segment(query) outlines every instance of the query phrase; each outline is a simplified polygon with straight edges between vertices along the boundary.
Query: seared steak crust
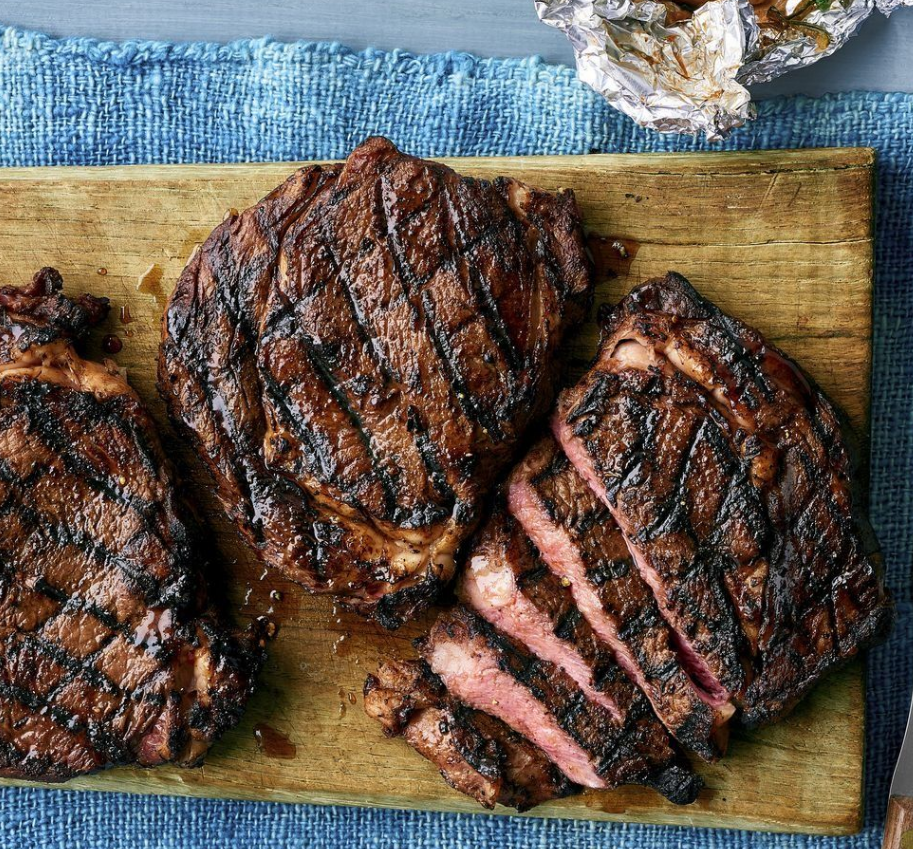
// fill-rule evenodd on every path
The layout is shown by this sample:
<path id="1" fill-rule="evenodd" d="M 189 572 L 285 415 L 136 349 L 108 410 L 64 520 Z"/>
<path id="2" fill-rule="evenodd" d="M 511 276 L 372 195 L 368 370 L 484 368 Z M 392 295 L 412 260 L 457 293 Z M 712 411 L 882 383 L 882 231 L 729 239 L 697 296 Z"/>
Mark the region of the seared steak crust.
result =
<path id="1" fill-rule="evenodd" d="M 648 697 L 660 719 L 681 744 L 708 760 L 715 760 L 726 748 L 725 724 L 734 709 L 726 703 L 717 703 L 694 682 L 676 652 L 676 636 L 663 618 L 649 585 L 643 580 L 629 552 L 622 533 L 606 506 L 599 500 L 550 436 L 537 443 L 512 472 L 508 486 L 510 509 L 539 548 L 540 556 L 556 576 L 566 583 L 579 608 L 606 644 L 612 647 L 620 665 Z"/>
<path id="2" fill-rule="evenodd" d="M 556 348 L 567 326 L 583 317 L 592 290 L 576 203 L 569 191 L 552 195 L 503 178 L 492 182 L 461 177 L 446 167 L 405 156 L 384 139 L 371 139 L 353 152 L 345 164 L 302 169 L 254 207 L 221 223 L 187 266 L 171 298 L 164 323 L 159 385 L 174 418 L 193 435 L 198 451 L 215 476 L 223 506 L 266 563 L 315 592 L 331 592 L 392 628 L 429 602 L 453 574 L 455 553 L 476 524 L 483 496 L 511 458 L 518 438 L 551 401 Z"/>
<path id="3" fill-rule="evenodd" d="M 72 301 L 60 294 L 60 275 L 46 268 L 27 289 L 0 289 L 0 534 L 0 775 L 58 781 L 120 763 L 196 765 L 214 740 L 237 722 L 263 657 L 258 635 L 235 635 L 208 602 L 200 574 L 199 534 L 176 496 L 171 473 L 149 414 L 115 369 L 80 359 L 71 345 L 107 312 L 107 302 L 88 296 Z"/>
<path id="4" fill-rule="evenodd" d="M 852 490 L 852 463 L 838 414 L 819 388 L 789 359 L 754 330 L 718 311 L 677 274 L 639 286 L 603 319 L 603 341 L 594 367 L 579 385 L 561 398 L 554 425 L 565 451 L 617 519 L 641 571 L 655 590 L 666 617 L 723 688 L 742 706 L 748 726 L 771 721 L 786 713 L 822 675 L 883 635 L 893 620 L 892 603 L 883 585 L 868 526 Z"/>
<path id="5" fill-rule="evenodd" d="M 497 719 L 467 707 L 448 694 L 439 680 L 423 661 L 391 661 L 381 664 L 376 675 L 368 675 L 364 690 L 364 704 L 367 714 L 381 722 L 387 736 L 402 736 L 417 751 L 440 768 L 442 775 L 449 785 L 473 798 L 485 807 L 493 808 L 496 803 L 523 811 L 548 800 L 563 797 L 577 789 L 548 759 L 538 748 Z"/>
<path id="6" fill-rule="evenodd" d="M 452 693 L 474 708 L 491 713 L 535 742 L 542 739 L 545 752 L 571 778 L 592 787 L 612 787 L 633 782 L 654 787 L 674 802 L 686 805 L 695 799 L 702 781 L 679 762 L 666 734 L 653 715 L 645 699 L 630 707 L 623 722 L 618 722 L 605 708 L 588 700 L 570 676 L 550 662 L 545 662 L 462 606 L 439 617 L 428 636 L 418 643 L 423 657 Z"/>

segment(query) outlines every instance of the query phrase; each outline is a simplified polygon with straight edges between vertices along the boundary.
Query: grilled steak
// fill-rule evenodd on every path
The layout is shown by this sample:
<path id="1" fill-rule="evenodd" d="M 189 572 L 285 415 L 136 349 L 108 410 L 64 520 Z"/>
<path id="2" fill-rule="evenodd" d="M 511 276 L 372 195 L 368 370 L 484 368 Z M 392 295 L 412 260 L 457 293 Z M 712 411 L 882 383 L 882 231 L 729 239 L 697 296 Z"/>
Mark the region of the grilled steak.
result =
<path id="1" fill-rule="evenodd" d="M 592 629 L 577 608 L 569 588 L 552 574 L 516 521 L 499 508 L 477 536 L 466 568 L 458 579 L 457 594 L 463 602 L 499 630 L 523 644 L 535 655 L 559 667 L 572 678 L 589 700 L 601 705 L 621 724 L 640 697 L 616 663 L 611 651 L 597 639 Z M 643 711 L 636 704 L 636 714 Z"/>
<path id="2" fill-rule="evenodd" d="M 602 706 L 589 700 L 571 677 L 560 668 L 531 654 L 524 646 L 493 628 L 488 622 L 462 607 L 441 616 L 420 645 L 421 654 L 451 693 L 467 705 L 497 717 L 538 746 L 575 783 L 601 789 L 631 783 L 650 785 L 674 802 L 684 804 L 694 801 L 701 782 L 688 768 L 678 763 L 665 732 L 654 718 L 645 699 L 638 710 L 631 706 L 623 723 Z"/>
<path id="3" fill-rule="evenodd" d="M 774 720 L 790 709 L 823 674 L 884 634 L 892 621 L 893 609 L 878 569 L 873 539 L 851 488 L 851 460 L 837 411 L 799 367 L 750 328 L 719 311 L 675 273 L 639 286 L 603 319 L 603 341 L 595 364 L 579 385 L 562 396 L 553 428 L 568 457 L 616 518 L 642 576 L 652 587 L 663 613 L 680 638 L 692 676 L 704 686 L 710 681 L 742 706 L 748 726 Z"/>
<path id="4" fill-rule="evenodd" d="M 568 326 L 582 318 L 591 295 L 591 281 L 576 204 L 571 192 L 550 194 L 505 178 L 491 182 L 461 177 L 448 168 L 401 154 L 390 142 L 375 137 L 354 151 L 345 164 L 304 168 L 255 206 L 218 226 L 182 274 L 167 309 L 160 360 L 160 387 L 175 420 L 191 433 L 201 457 L 214 474 L 223 506 L 265 562 L 314 592 L 329 592 L 393 628 L 430 601 L 453 574 L 455 553 L 477 523 L 482 498 L 511 459 L 519 437 L 552 400 L 556 348 Z"/>
<path id="5" fill-rule="evenodd" d="M 387 736 L 401 736 L 424 757 L 439 767 L 442 775 L 449 785 L 475 799 L 486 808 L 493 808 L 496 803 L 523 811 L 543 802 L 569 795 L 575 788 L 541 751 L 498 719 L 468 708 L 448 694 L 440 682 L 423 661 L 387 661 L 379 667 L 377 675 L 369 675 L 365 684 L 364 703 L 367 714 L 380 721 Z"/>
<path id="6" fill-rule="evenodd" d="M 257 634 L 235 635 L 210 605 L 198 568 L 204 560 L 195 540 L 200 537 L 175 493 L 171 473 L 149 414 L 115 368 L 80 359 L 72 345 L 108 312 L 107 301 L 87 296 L 71 301 L 59 293 L 63 282 L 53 269 L 43 269 L 25 289 L 0 288 L 0 648 L 0 775 L 58 781 L 120 763 L 197 765 L 213 741 L 238 721 L 263 654 Z"/>
<path id="7" fill-rule="evenodd" d="M 556 576 L 568 584 L 578 606 L 601 639 L 612 649 L 619 663 L 650 700 L 658 717 L 683 745 L 710 761 L 726 750 L 726 722 L 735 710 L 726 698 L 705 691 L 690 675 L 677 655 L 675 634 L 662 617 L 649 585 L 641 578 L 615 520 L 549 436 L 534 447 L 511 474 L 508 490 L 508 506 Z"/>

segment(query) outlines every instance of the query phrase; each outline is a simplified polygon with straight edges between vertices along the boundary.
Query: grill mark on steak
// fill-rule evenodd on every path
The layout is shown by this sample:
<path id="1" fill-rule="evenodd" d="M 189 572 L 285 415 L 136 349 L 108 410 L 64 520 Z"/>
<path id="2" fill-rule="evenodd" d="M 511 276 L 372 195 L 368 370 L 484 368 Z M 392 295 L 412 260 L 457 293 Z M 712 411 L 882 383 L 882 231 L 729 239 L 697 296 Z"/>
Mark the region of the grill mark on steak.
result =
<path id="1" fill-rule="evenodd" d="M 684 492 L 696 452 L 702 441 L 704 432 L 708 427 L 708 422 L 704 419 L 691 433 L 688 443 L 680 453 L 678 467 L 673 475 L 670 490 L 663 500 L 658 503 L 653 521 L 648 525 L 638 528 L 633 538 L 638 542 L 647 542 L 668 533 L 681 531 L 693 539 L 693 535 L 687 523 L 686 513 L 688 506 L 684 499 Z"/>
<path id="2" fill-rule="evenodd" d="M 459 407 L 472 422 L 479 424 L 490 438 L 496 441 L 504 439 L 497 421 L 476 403 L 463 376 L 449 340 L 437 319 L 434 303 L 429 292 L 421 290 L 424 281 L 414 273 L 407 262 L 402 241 L 390 219 L 393 192 L 382 176 L 378 188 L 380 204 L 382 231 L 386 230 L 386 241 L 398 279 L 416 317 L 424 327 L 440 362 L 454 391 Z M 426 275 L 429 280 L 433 277 L 434 271 Z M 417 209 L 414 214 L 418 216 L 423 210 Z"/>
<path id="3" fill-rule="evenodd" d="M 568 795 L 576 789 L 538 748 L 495 718 L 468 708 L 448 694 L 441 683 L 423 661 L 391 661 L 381 663 L 376 675 L 368 675 L 364 689 L 364 706 L 367 714 L 381 723 L 387 736 L 401 736 L 420 754 L 440 768 L 442 775 L 450 786 L 470 796 L 489 809 L 497 803 L 524 811 L 542 802 Z"/>
<path id="4" fill-rule="evenodd" d="M 335 233 L 323 234 L 323 247 L 339 276 L 339 289 L 350 306 L 361 337 L 370 340 L 370 367 L 360 366 L 349 369 L 367 393 L 371 392 L 372 386 L 383 387 L 385 393 L 395 389 L 412 410 L 415 404 L 421 403 L 421 379 L 416 385 L 415 374 L 405 375 L 402 360 L 393 363 L 399 355 L 398 349 L 408 344 L 407 339 L 400 339 L 386 351 L 379 335 L 392 320 L 392 310 L 400 308 L 390 292 L 383 296 L 391 302 L 379 309 L 375 293 L 359 285 L 361 277 L 368 276 L 373 280 L 384 276 L 370 273 L 374 269 L 364 267 L 377 252 L 375 240 L 365 235 L 359 242 L 357 249 L 346 256 L 335 257 L 332 249 Z M 401 428 L 397 431 L 405 444 L 409 441 L 410 435 L 424 469 L 420 465 L 400 489 L 408 496 L 410 488 L 423 486 L 426 478 L 431 477 L 437 493 L 444 498 L 444 503 L 436 509 L 429 504 L 412 510 L 416 521 L 432 522 L 442 519 L 452 511 L 454 496 L 443 484 L 434 464 L 433 452 L 428 449 L 429 437 L 412 428 L 413 418 L 410 413 L 405 420 L 405 433 Z M 295 231 L 304 233 L 317 228 L 318 223 L 329 228 L 333 222 L 306 221 Z M 388 461 L 399 469 L 403 467 L 401 460 L 392 455 Z M 385 427 L 399 426 L 398 422 L 388 416 L 385 420 Z M 392 454 L 396 453 L 396 438 L 392 442 Z M 379 372 L 379 379 L 371 380 L 375 370 Z M 354 388 L 356 379 L 348 381 Z M 340 335 L 347 336 L 344 327 Z"/>
<path id="5" fill-rule="evenodd" d="M 162 588 L 151 574 L 124 557 L 116 556 L 101 543 L 93 539 L 85 532 L 76 528 L 69 527 L 55 516 L 40 513 L 31 505 L 32 499 L 28 492 L 23 492 L 15 485 L 19 482 L 7 480 L 13 489 L 10 496 L 12 500 L 10 509 L 17 509 L 19 517 L 27 522 L 51 544 L 56 547 L 72 546 L 89 558 L 103 565 L 113 564 L 118 568 L 134 587 L 142 593 L 144 600 L 150 602 L 162 598 Z M 4 465 L 0 459 L 0 469 Z"/>
<path id="6" fill-rule="evenodd" d="M 483 318 L 488 332 L 509 367 L 505 374 L 510 383 L 514 373 L 523 365 L 518 351 L 512 341 L 506 322 L 500 313 L 499 307 L 489 282 L 477 264 L 471 266 L 467 262 L 468 256 L 479 248 L 491 243 L 501 221 L 495 218 L 473 238 L 461 226 L 459 211 L 450 190 L 438 176 L 437 181 L 449 225 L 446 229 L 446 237 L 451 254 L 449 262 L 461 276 L 466 290 L 472 294 L 474 305 Z M 514 238 L 518 237 L 519 223 L 512 219 L 508 226 L 513 232 Z M 469 181 L 459 185 L 472 186 Z"/>
<path id="7" fill-rule="evenodd" d="M 133 639 L 135 635 L 135 627 L 117 618 L 117 616 L 103 607 L 75 593 L 71 594 L 60 588 L 52 585 L 44 578 L 40 577 L 34 581 L 32 587 L 34 591 L 59 604 L 63 608 L 89 615 L 99 622 L 104 628 L 110 630 L 112 638 L 118 634 L 126 639 Z"/>
<path id="8" fill-rule="evenodd" d="M 192 540 L 200 535 L 174 491 L 171 474 L 150 418 L 131 389 L 115 371 L 79 358 L 71 346 L 105 311 L 90 299 L 72 303 L 59 294 L 60 276 L 42 272 L 26 290 L 0 289 L 0 302 L 15 303 L 17 312 L 0 317 L 0 630 L 0 775 L 55 781 L 119 763 L 196 765 L 214 740 L 237 721 L 262 659 L 262 642 L 256 631 L 244 636 L 230 631 L 208 598 L 197 564 L 205 562 Z M 20 341 L 14 347 L 3 343 L 11 337 Z"/>
<path id="9" fill-rule="evenodd" d="M 331 592 L 353 608 L 395 627 L 425 606 L 453 575 L 456 552 L 478 522 L 484 497 L 531 422 L 547 411 L 557 364 L 555 351 L 566 327 L 582 318 L 593 290 L 578 213 L 570 193 L 548 194 L 511 182 L 502 187 L 463 178 L 443 166 L 402 155 L 386 140 L 372 139 L 354 151 L 344 166 L 300 171 L 253 208 L 220 224 L 185 269 L 169 302 L 159 364 L 159 385 L 173 419 L 192 434 L 193 444 L 215 478 L 223 506 L 264 562 L 316 592 Z"/>
<path id="10" fill-rule="evenodd" d="M 733 690 L 748 726 L 772 721 L 787 712 L 819 678 L 883 635 L 893 620 L 892 602 L 883 585 L 872 533 L 860 508 L 865 500 L 853 491 L 852 435 L 836 410 L 799 367 L 750 328 L 719 311 L 673 273 L 635 288 L 611 313 L 604 314 L 602 347 L 589 376 L 560 400 L 554 428 L 572 461 L 617 517 L 639 565 L 689 641 L 715 673 L 735 670 L 734 649 L 749 668 L 742 687 Z M 616 444 L 639 425 L 629 411 L 631 398 L 656 411 L 662 442 L 637 475 L 618 483 L 623 466 Z M 703 433 L 692 453 L 693 470 L 684 469 L 685 486 L 672 487 L 676 433 Z M 703 623 L 730 631 L 730 622 L 741 634 L 739 642 L 726 635 L 723 652 L 706 639 L 692 639 Z M 667 510 L 667 500 L 681 493 L 687 509 Z M 719 576 L 711 583 L 688 585 L 701 571 Z M 637 536 L 637 528 L 655 524 L 654 536 Z M 723 614 L 722 620 L 707 615 L 707 605 Z"/>
<path id="11" fill-rule="evenodd" d="M 273 396 L 272 400 L 279 419 L 288 430 L 293 431 L 307 449 L 305 456 L 312 474 L 318 471 L 324 481 L 339 485 L 335 470 L 335 462 L 330 445 L 326 441 L 319 438 L 299 420 L 284 397 L 282 386 L 270 375 L 264 375 L 262 379 L 265 390 Z M 344 492 L 352 506 L 359 507 L 357 499 L 349 492 Z"/>
<path id="12" fill-rule="evenodd" d="M 87 457 L 81 457 L 70 448 L 71 442 L 67 439 L 66 424 L 54 414 L 47 402 L 51 386 L 27 384 L 13 388 L 13 403 L 21 409 L 26 419 L 25 434 L 43 444 L 49 456 L 59 459 L 66 470 L 95 490 L 106 499 L 130 509 L 140 522 L 142 532 L 150 535 L 164 548 L 164 542 L 152 526 L 148 518 L 156 506 L 140 494 L 130 492 L 112 475 L 99 468 Z M 93 399 L 81 397 L 73 401 L 81 407 L 80 414 L 99 436 L 103 427 L 110 424 L 110 416 L 105 416 Z M 141 448 L 137 453 L 147 471 L 155 472 L 146 449 Z"/>
<path id="13" fill-rule="evenodd" d="M 35 659 L 24 664 L 31 674 L 17 686 L 7 684 L 3 692 L 8 699 L 13 699 L 31 710 L 46 715 L 66 732 L 91 727 L 73 713 L 65 711 L 54 704 L 54 700 L 63 690 L 77 679 L 81 679 L 95 691 L 94 698 L 83 698 L 80 703 L 88 711 L 101 693 L 122 698 L 122 708 L 127 709 L 123 698 L 126 694 L 102 671 L 95 666 L 99 657 L 117 636 L 116 632 L 98 646 L 97 650 L 82 658 L 74 657 L 60 647 L 33 633 L 13 634 L 15 643 L 6 645 L 3 671 L 8 675 L 11 668 L 15 668 L 14 658 L 28 650 L 53 662 L 63 672 L 56 681 L 45 682 L 40 673 L 36 677 L 34 670 Z M 66 614 L 66 607 L 62 604 L 44 623 L 43 627 Z M 39 588 L 50 597 L 58 599 L 67 596 L 49 586 Z M 44 695 L 32 692 L 29 687 L 45 687 Z M 103 730 L 100 726 L 92 731 L 95 737 L 104 736 Z M 153 694 L 137 693 L 145 701 L 150 701 Z M 105 744 L 109 749 L 114 743 L 106 738 Z M 112 755 L 112 762 L 118 762 Z"/>
<path id="14" fill-rule="evenodd" d="M 380 509 L 374 510 L 382 519 L 409 527 L 438 521 L 450 514 L 450 507 L 430 504 L 426 502 L 427 469 L 406 418 L 390 414 L 391 405 L 403 391 L 400 381 L 392 382 L 393 375 L 385 359 L 380 363 L 371 345 L 364 344 L 364 332 L 358 332 L 358 313 L 352 313 L 354 283 L 350 279 L 351 266 L 356 259 L 346 255 L 334 256 L 329 244 L 334 235 L 323 231 L 333 223 L 323 221 L 310 225 L 292 227 L 287 237 L 290 246 L 285 252 L 299 251 L 307 255 L 314 253 L 331 258 L 328 274 L 322 274 L 320 264 L 314 264 L 283 294 L 294 301 L 284 307 L 284 312 L 294 309 L 297 323 L 282 322 L 282 335 L 291 341 L 299 334 L 339 406 L 347 416 L 363 445 L 371 470 L 348 484 L 353 489 L 375 477 L 383 491 Z M 311 403 L 311 388 L 306 386 L 296 399 L 298 409 L 304 414 L 318 404 Z M 326 426 L 327 440 L 333 439 L 342 429 Z M 371 511 L 374 501 L 361 499 L 360 506 Z M 292 385 L 300 379 L 293 371 L 290 376 Z M 320 341 L 319 347 L 309 335 Z M 351 464 L 343 463 L 343 471 Z"/>
<path id="15" fill-rule="evenodd" d="M 209 273 L 209 295 L 199 312 L 178 309 L 166 310 L 162 335 L 187 351 L 186 358 L 171 358 L 171 372 L 166 379 L 160 374 L 160 390 L 167 400 L 181 388 L 188 411 L 187 431 L 199 453 L 213 455 L 218 478 L 227 489 L 238 494 L 226 509 L 258 548 L 267 544 L 261 521 L 281 495 L 288 495 L 282 481 L 273 481 L 260 456 L 259 444 L 265 429 L 263 410 L 258 404 L 241 404 L 239 400 L 257 394 L 265 373 L 256 371 L 248 358 L 255 354 L 255 327 L 260 325 L 262 309 L 257 300 L 272 278 L 272 266 L 261 258 L 249 258 L 247 263 L 236 262 L 231 246 L 231 232 L 240 219 L 228 219 L 215 230 L 203 249 L 193 254 L 183 275 L 193 291 L 182 293 L 186 298 L 198 298 Z M 256 232 L 274 256 L 294 215 L 306 209 L 313 197 L 327 194 L 341 169 L 323 166 L 300 170 L 249 212 Z M 221 320 L 228 325 L 215 330 L 217 341 L 239 356 L 235 360 L 205 351 L 202 330 Z M 213 365 L 218 364 L 221 381 L 232 382 L 232 391 L 221 391 L 210 382 Z M 219 427 L 225 428 L 225 441 L 204 440 L 202 434 L 219 432 Z M 230 453 L 225 446 L 237 446 L 237 454 Z"/>
<path id="16" fill-rule="evenodd" d="M 628 783 L 646 784 L 667 795 L 671 802 L 686 804 L 694 800 L 702 781 L 678 762 L 664 732 L 641 700 L 641 708 L 630 708 L 626 724 L 617 724 L 607 710 L 588 700 L 570 677 L 555 665 L 540 659 L 465 608 L 460 607 L 439 617 L 427 637 L 417 643 L 423 657 L 451 693 L 472 708 L 489 712 L 540 747 L 572 781 L 591 787 L 602 788 Z"/>
<path id="17" fill-rule="evenodd" d="M 536 228 L 543 238 L 542 247 L 543 270 L 558 293 L 564 295 L 568 294 L 566 274 L 558 257 L 555 233 L 561 228 L 549 223 L 540 208 L 542 195 L 526 197 L 526 204 L 517 203 L 516 193 L 522 193 L 526 189 L 511 178 L 497 177 L 493 182 L 494 187 L 503 196 L 510 207 L 519 213 Z M 518 231 L 517 236 L 522 236 Z"/>
<path id="18" fill-rule="evenodd" d="M 372 473 L 378 478 L 383 494 L 383 518 L 394 521 L 402 521 L 403 517 L 398 509 L 394 484 L 383 463 L 374 448 L 372 433 L 368 432 L 359 414 L 353 409 L 344 390 L 340 389 L 325 358 L 321 356 L 312 340 L 305 335 L 299 337 L 308 357 L 325 386 L 351 424 L 364 448 L 370 463 Z"/>
<path id="19" fill-rule="evenodd" d="M 333 252 L 334 233 L 329 233 L 322 244 L 323 253 L 336 273 L 340 275 L 339 291 L 349 307 L 351 316 L 354 320 L 356 331 L 361 342 L 368 344 L 375 365 L 382 375 L 384 383 L 401 382 L 401 376 L 395 373 L 383 349 L 381 342 L 372 331 L 367 315 L 353 293 L 351 283 L 351 278 L 344 263 Z M 304 231 L 310 226 L 315 226 L 317 222 L 307 221 L 299 228 Z M 329 225 L 325 219 L 319 223 Z M 322 285 L 326 287 L 326 281 L 321 281 Z M 359 253 L 364 242 L 359 245 Z"/>
<path id="20" fill-rule="evenodd" d="M 452 509 L 457 503 L 457 495 L 447 478 L 439 452 L 429 435 L 427 426 L 423 422 L 421 413 L 415 406 L 409 406 L 407 413 L 407 427 L 413 432 L 416 444 L 428 474 L 438 493 L 445 499 L 444 503 Z"/>
<path id="21" fill-rule="evenodd" d="M 508 483 L 508 507 L 537 546 L 541 556 L 556 577 L 566 582 L 577 604 L 597 634 L 613 651 L 620 665 L 650 701 L 658 717 L 680 743 L 707 760 L 714 760 L 725 751 L 727 734 L 725 726 L 734 709 L 705 691 L 692 679 L 685 664 L 677 657 L 675 636 L 662 617 L 650 588 L 641 578 L 614 519 L 589 488 L 550 436 L 539 441 L 513 471 Z"/>
<path id="22" fill-rule="evenodd" d="M 461 374 L 461 370 L 450 342 L 442 331 L 436 312 L 436 307 L 428 291 L 421 293 L 421 304 L 426 326 L 439 357 L 456 391 L 456 396 L 461 407 L 473 421 L 480 425 L 485 435 L 496 442 L 504 440 L 505 436 L 497 420 L 477 403 L 467 383 Z"/>

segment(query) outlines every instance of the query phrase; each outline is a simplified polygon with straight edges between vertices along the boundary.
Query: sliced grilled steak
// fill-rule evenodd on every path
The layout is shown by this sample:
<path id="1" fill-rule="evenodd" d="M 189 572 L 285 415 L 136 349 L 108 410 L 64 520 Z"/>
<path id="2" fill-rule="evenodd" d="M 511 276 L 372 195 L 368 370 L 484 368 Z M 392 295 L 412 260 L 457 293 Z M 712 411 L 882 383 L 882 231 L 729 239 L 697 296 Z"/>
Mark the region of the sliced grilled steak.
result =
<path id="1" fill-rule="evenodd" d="M 791 708 L 823 674 L 884 634 L 893 620 L 893 607 L 881 580 L 872 536 L 852 491 L 852 463 L 837 412 L 799 367 L 750 328 L 717 310 L 677 274 L 635 288 L 603 322 L 603 339 L 596 363 L 581 383 L 561 398 L 553 427 L 568 456 L 617 519 L 641 573 L 653 589 L 665 616 L 693 652 L 691 672 L 703 683 L 712 678 L 742 706 L 747 725 L 775 720 Z"/>
<path id="2" fill-rule="evenodd" d="M 43 269 L 26 289 L 0 288 L 0 700 L 0 775 L 58 781 L 120 763 L 197 765 L 212 743 L 239 719 L 263 656 L 257 634 L 236 635 L 210 606 L 200 572 L 199 535 L 175 493 L 171 472 L 149 414 L 116 369 L 81 359 L 72 346 L 107 313 L 107 301 L 86 296 L 72 301 L 60 294 L 62 282 L 56 271 Z"/>
<path id="3" fill-rule="evenodd" d="M 550 194 L 505 178 L 491 182 L 461 177 L 448 168 L 401 154 L 390 142 L 375 137 L 354 151 L 344 165 L 305 167 L 255 206 L 219 225 L 183 272 L 168 305 L 160 359 L 160 387 L 175 420 L 191 433 L 201 457 L 214 474 L 223 506 L 265 562 L 315 592 L 329 592 L 393 628 L 430 601 L 453 574 L 455 552 L 476 525 L 482 498 L 511 459 L 519 437 L 552 401 L 557 346 L 568 326 L 582 318 L 591 297 L 590 274 L 575 200 L 570 192 Z"/>
<path id="4" fill-rule="evenodd" d="M 576 604 L 602 640 L 612 648 L 619 663 L 650 700 L 657 715 L 680 743 L 710 761 L 724 753 L 727 738 L 726 724 L 735 709 L 725 697 L 704 690 L 690 676 L 676 654 L 676 636 L 661 615 L 650 587 L 643 581 L 629 553 L 623 535 L 605 505 L 594 494 L 551 437 L 546 437 L 533 448 L 511 474 L 508 489 L 508 505 L 556 577 L 568 583 Z"/>
<path id="5" fill-rule="evenodd" d="M 608 710 L 618 722 L 623 723 L 631 707 L 638 701 L 639 695 L 616 663 L 611 651 L 599 641 L 575 604 L 569 588 L 552 574 L 518 524 L 510 515 L 499 508 L 476 537 L 468 565 L 458 579 L 457 594 L 464 603 L 502 632 L 523 644 L 535 655 L 558 666 L 573 679 L 588 698 Z M 635 704 L 635 712 L 639 714 L 643 709 Z"/>
<path id="6" fill-rule="evenodd" d="M 573 782 L 598 789 L 632 783 L 651 785 L 674 803 L 687 804 L 694 800 L 701 785 L 700 779 L 678 761 L 665 732 L 655 720 L 644 699 L 640 703 L 642 710 L 629 709 L 625 722 L 620 724 L 606 708 L 589 700 L 568 674 L 548 661 L 542 660 L 465 608 L 460 607 L 440 617 L 420 645 L 422 655 L 450 692 L 471 707 L 494 715 L 541 748 Z"/>
<path id="7" fill-rule="evenodd" d="M 424 757 L 439 767 L 442 775 L 449 785 L 475 799 L 486 808 L 493 808 L 496 803 L 523 811 L 549 800 L 569 795 L 575 788 L 539 749 L 494 717 L 468 708 L 448 694 L 440 682 L 423 661 L 387 661 L 380 666 L 376 675 L 369 675 L 364 688 L 365 709 L 369 716 L 381 722 L 387 736 L 401 736 Z"/>

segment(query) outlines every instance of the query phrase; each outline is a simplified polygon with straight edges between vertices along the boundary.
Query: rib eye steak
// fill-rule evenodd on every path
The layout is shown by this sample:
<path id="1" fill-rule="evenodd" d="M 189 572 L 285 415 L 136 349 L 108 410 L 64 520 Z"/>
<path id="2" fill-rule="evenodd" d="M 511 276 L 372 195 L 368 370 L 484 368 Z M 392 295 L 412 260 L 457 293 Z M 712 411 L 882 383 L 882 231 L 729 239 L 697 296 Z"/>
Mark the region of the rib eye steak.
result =
<path id="1" fill-rule="evenodd" d="M 653 589 L 665 617 L 677 634 L 692 677 L 726 692 L 743 710 L 743 721 L 750 726 L 775 720 L 789 710 L 828 670 L 850 658 L 885 633 L 893 620 L 893 607 L 882 581 L 873 538 L 852 487 L 851 457 L 837 411 L 798 366 L 756 332 L 701 298 L 684 278 L 672 273 L 635 289 L 602 319 L 602 341 L 595 363 L 583 380 L 560 398 L 553 429 L 570 460 L 615 517 L 642 576 Z"/>
<path id="2" fill-rule="evenodd" d="M 367 714 L 381 722 L 387 736 L 402 736 L 413 748 L 438 767 L 449 785 L 471 797 L 487 808 L 493 808 L 496 803 L 523 811 L 549 800 L 570 795 L 576 788 L 548 759 L 539 749 L 499 720 L 484 713 L 470 709 L 451 696 L 423 661 L 391 661 L 381 663 L 376 676 L 369 674 L 364 687 L 364 706 Z"/>
<path id="3" fill-rule="evenodd" d="M 676 635 L 663 618 L 649 585 L 644 581 L 634 563 L 618 525 L 550 436 L 537 443 L 511 473 L 508 486 L 508 507 L 537 548 L 542 559 L 557 577 L 567 583 L 579 609 L 605 644 L 612 649 L 620 665 L 651 702 L 658 717 L 681 744 L 707 760 L 714 760 L 726 751 L 727 723 L 735 709 L 729 701 L 705 689 L 692 678 L 678 656 Z"/>
<path id="4" fill-rule="evenodd" d="M 570 780 L 587 787 L 604 788 L 628 784 L 641 784 L 652 787 L 676 804 L 687 804 L 693 801 L 702 783 L 679 759 L 661 725 L 656 721 L 645 698 L 630 707 L 622 720 L 596 702 L 590 701 L 571 676 L 552 663 L 535 656 L 527 648 L 463 606 L 442 614 L 419 644 L 422 656 L 453 696 L 473 708 L 495 716 L 542 749 Z"/>
<path id="5" fill-rule="evenodd" d="M 259 633 L 235 634 L 209 602 L 199 569 L 204 560 L 196 541 L 199 535 L 178 496 L 151 417 L 116 368 L 81 359 L 73 347 L 108 311 L 107 301 L 87 295 L 72 301 L 61 294 L 61 276 L 52 269 L 42 269 L 27 288 L 0 288 L 0 775 L 39 780 L 62 780 L 116 764 L 198 764 L 212 743 L 239 719 L 263 656 Z"/>
<path id="6" fill-rule="evenodd" d="M 222 505 L 264 562 L 312 591 L 331 593 L 388 627 L 395 627 L 429 602 L 453 574 L 455 553 L 476 525 L 483 496 L 512 458 L 518 439 L 552 401 L 557 347 L 567 327 L 583 318 L 593 290 L 576 202 L 571 192 L 548 193 L 505 178 L 489 181 L 461 177 L 445 166 L 401 154 L 387 139 L 373 138 L 352 152 L 345 164 L 303 168 L 254 207 L 218 225 L 184 271 L 167 305 L 160 359 L 160 388 L 174 419 L 186 429 L 216 480 Z"/>

